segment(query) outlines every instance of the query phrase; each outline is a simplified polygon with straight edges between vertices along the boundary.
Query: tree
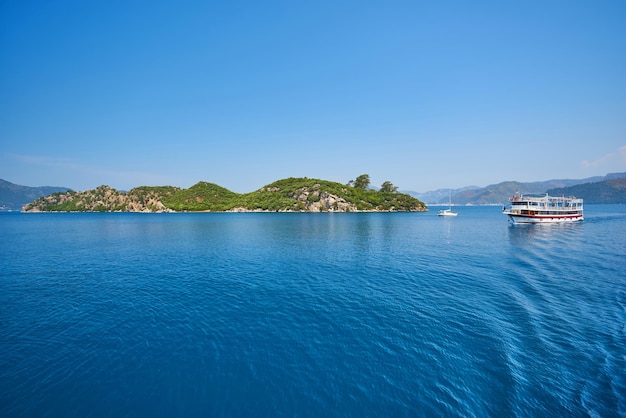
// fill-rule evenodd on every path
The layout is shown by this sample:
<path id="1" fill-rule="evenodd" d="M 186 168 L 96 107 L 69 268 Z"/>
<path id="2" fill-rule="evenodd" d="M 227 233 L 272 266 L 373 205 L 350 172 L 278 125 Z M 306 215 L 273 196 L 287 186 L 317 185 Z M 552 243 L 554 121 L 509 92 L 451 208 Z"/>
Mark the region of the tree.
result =
<path id="1" fill-rule="evenodd" d="M 390 181 L 385 181 L 381 186 L 381 187 L 380 191 L 386 193 L 394 193 L 397 191 L 398 187 L 394 186 Z"/>
<path id="2" fill-rule="evenodd" d="M 370 184 L 370 179 L 368 174 L 363 174 L 359 176 L 358 176 L 354 182 L 354 184 L 353 182 L 355 188 L 364 189 L 364 190 L 368 188 Z"/>

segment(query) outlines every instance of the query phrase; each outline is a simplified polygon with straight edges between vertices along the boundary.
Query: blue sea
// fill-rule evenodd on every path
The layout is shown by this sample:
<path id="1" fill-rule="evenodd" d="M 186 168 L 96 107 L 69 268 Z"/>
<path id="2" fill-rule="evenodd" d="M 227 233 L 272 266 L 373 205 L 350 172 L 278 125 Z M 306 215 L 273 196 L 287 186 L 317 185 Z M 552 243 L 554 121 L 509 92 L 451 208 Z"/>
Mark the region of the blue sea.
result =
<path id="1" fill-rule="evenodd" d="M 0 417 L 378 417 L 429 416 L 472 417 L 626 417 L 626 205 L 586 205 L 584 222 L 572 224 L 510 225 L 499 207 L 460 207 L 458 218 L 437 218 L 435 207 L 428 213 L 329 213 L 47 214 L 1 213 L 0 223 Z"/>

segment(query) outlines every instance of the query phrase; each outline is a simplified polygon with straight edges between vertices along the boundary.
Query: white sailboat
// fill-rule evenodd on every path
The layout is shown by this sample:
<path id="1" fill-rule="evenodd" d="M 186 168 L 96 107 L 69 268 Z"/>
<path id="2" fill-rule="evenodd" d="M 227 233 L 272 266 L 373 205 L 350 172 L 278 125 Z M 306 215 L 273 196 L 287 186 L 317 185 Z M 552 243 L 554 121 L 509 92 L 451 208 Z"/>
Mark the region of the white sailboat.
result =
<path id="1" fill-rule="evenodd" d="M 447 209 L 443 209 L 438 211 L 438 216 L 455 217 L 459 214 L 457 212 L 453 212 L 451 206 L 451 191 L 449 191 L 449 208 Z"/>

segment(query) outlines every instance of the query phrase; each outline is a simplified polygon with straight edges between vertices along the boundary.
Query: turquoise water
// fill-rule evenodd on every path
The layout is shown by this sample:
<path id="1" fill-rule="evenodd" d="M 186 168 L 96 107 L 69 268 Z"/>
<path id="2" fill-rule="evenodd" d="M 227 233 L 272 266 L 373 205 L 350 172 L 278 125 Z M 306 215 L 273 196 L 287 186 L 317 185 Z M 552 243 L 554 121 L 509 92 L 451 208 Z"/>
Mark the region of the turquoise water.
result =
<path id="1" fill-rule="evenodd" d="M 461 207 L 457 218 L 438 218 L 435 213 L 351 214 L 0 214 L 0 416 L 100 417 L 139 416 L 498 416 L 578 416 L 626 417 L 626 205 L 587 205 L 582 224 L 510 226 L 498 207 Z"/>

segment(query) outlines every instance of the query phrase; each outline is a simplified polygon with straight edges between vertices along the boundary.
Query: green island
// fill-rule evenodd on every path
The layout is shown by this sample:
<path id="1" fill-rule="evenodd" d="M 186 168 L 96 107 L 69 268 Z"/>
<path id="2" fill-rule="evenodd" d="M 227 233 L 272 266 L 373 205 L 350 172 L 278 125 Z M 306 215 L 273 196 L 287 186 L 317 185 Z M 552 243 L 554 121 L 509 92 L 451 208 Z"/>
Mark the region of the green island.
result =
<path id="1" fill-rule="evenodd" d="M 73 191 L 57 192 L 30 202 L 23 207 L 22 212 L 364 212 L 420 212 L 429 210 L 424 203 L 410 195 L 398 192 L 391 182 L 385 181 L 378 190 L 370 188 L 369 175 L 363 174 L 347 184 L 311 178 L 289 178 L 276 181 L 250 193 L 239 194 L 212 183 L 200 182 L 187 189 L 170 186 L 140 186 L 125 193 L 104 185 L 92 190 L 80 192 Z"/>

